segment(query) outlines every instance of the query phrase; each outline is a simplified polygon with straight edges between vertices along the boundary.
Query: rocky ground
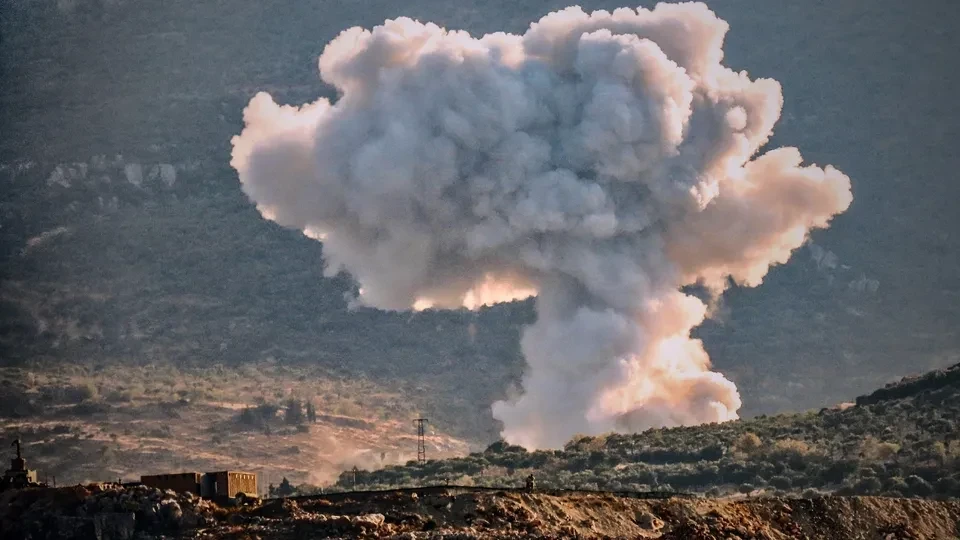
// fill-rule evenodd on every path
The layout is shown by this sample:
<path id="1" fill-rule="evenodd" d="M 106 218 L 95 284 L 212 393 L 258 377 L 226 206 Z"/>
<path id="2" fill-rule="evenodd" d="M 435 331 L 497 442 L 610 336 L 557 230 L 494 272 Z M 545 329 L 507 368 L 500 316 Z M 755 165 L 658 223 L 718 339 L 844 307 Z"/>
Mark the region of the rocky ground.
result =
<path id="1" fill-rule="evenodd" d="M 0 537 L 7 539 L 97 538 L 103 540 L 163 538 L 204 539 L 385 538 L 529 538 L 794 539 L 946 539 L 960 536 L 960 501 L 852 497 L 736 499 L 673 498 L 646 500 L 601 493 L 534 493 L 433 488 L 423 490 L 331 495 L 307 499 L 272 500 L 245 507 L 222 507 L 193 496 L 148 488 L 93 485 L 54 489 L 37 489 L 0 493 Z"/>

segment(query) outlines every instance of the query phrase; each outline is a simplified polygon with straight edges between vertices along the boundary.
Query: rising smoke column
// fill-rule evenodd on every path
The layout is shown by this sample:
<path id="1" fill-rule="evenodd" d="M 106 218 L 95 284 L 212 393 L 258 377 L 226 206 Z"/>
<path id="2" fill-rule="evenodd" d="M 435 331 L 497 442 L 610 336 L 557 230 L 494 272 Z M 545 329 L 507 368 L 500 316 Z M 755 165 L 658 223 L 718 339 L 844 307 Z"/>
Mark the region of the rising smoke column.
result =
<path id="1" fill-rule="evenodd" d="M 327 45 L 319 61 L 321 79 L 339 90 L 340 99 L 294 107 L 277 105 L 268 94 L 257 94 L 244 112 L 245 130 L 233 140 L 233 161 L 244 190 L 267 218 L 323 239 L 329 275 L 347 269 L 363 287 L 358 303 L 386 309 L 469 307 L 536 294 L 537 321 L 523 333 L 521 346 L 527 362 L 522 396 L 492 405 L 507 441 L 531 448 L 560 446 L 571 436 L 736 419 L 741 402 L 734 384 L 712 371 L 703 345 L 689 334 L 706 317 L 706 304 L 680 289 L 696 282 L 719 294 L 729 282 L 758 286 L 772 264 L 785 263 L 813 228 L 821 228 L 852 202 L 848 177 L 831 167 L 804 166 L 796 148 L 782 148 L 758 155 L 780 114 L 783 96 L 776 80 L 753 80 L 720 64 L 727 25 L 701 3 L 589 13 L 573 7 L 545 16 L 522 36 L 500 33 L 479 37 L 404 18 L 388 21 L 372 30 L 348 29 Z"/>

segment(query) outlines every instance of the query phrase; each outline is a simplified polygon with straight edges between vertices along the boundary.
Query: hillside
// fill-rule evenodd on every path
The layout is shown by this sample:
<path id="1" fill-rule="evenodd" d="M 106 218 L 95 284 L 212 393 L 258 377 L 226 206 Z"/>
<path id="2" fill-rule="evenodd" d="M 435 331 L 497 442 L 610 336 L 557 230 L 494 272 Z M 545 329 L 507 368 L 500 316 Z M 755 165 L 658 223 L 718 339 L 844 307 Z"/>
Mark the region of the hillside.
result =
<path id="1" fill-rule="evenodd" d="M 302 494 L 314 486 L 300 486 L 301 496 L 268 500 L 240 507 L 147 487 L 110 484 L 13 490 L 0 494 L 0 536 L 15 538 L 190 538 L 220 539 L 355 538 L 505 538 L 818 539 L 956 538 L 960 528 L 960 446 L 957 442 L 957 423 L 960 412 L 960 364 L 946 369 L 904 379 L 837 408 L 696 427 L 652 430 L 641 434 L 575 438 L 563 450 L 531 452 L 499 442 L 467 457 L 408 464 L 342 475 L 339 484 L 320 493 Z M 537 482 L 533 491 L 522 487 L 527 474 L 534 474 Z M 398 485 L 424 486 L 380 491 L 361 491 Z M 288 441 L 291 433 L 277 433 L 273 442 Z M 284 451 L 274 451 L 272 457 L 282 463 Z M 177 433 L 173 441 L 184 442 L 186 433 Z M 178 412 L 199 405 L 180 404 Z"/>
<path id="2" fill-rule="evenodd" d="M 653 430 L 633 435 L 614 435 L 575 438 L 561 450 L 529 452 L 501 442 L 465 457 L 387 468 L 357 475 L 363 487 L 447 484 L 520 486 L 528 474 L 534 474 L 539 487 L 622 491 L 675 491 L 727 495 L 739 493 L 768 495 L 833 493 L 906 497 L 960 497 L 960 364 L 948 369 L 910 378 L 838 407 L 796 414 L 789 414 L 694 427 Z M 339 487 L 353 487 L 353 475 L 341 475 Z"/>
<path id="3" fill-rule="evenodd" d="M 324 279 L 322 244 L 264 221 L 242 194 L 229 161 L 229 139 L 242 128 L 241 111 L 251 96 L 262 89 L 291 104 L 334 93 L 317 81 L 316 59 L 325 44 L 347 26 L 380 24 L 385 18 L 407 15 L 474 32 L 522 31 L 530 22 L 567 2 L 487 2 L 469 5 L 445 2 L 272 2 L 39 0 L 5 3 L 0 16 L 0 184 L 0 364 L 54 374 L 62 365 L 111 366 L 241 367 L 271 360 L 290 366 L 319 366 L 331 382 L 359 375 L 392 390 L 400 390 L 444 432 L 485 445 L 499 433 L 488 406 L 510 393 L 524 372 L 518 344 L 521 329 L 533 316 L 530 302 L 497 306 L 476 313 L 428 311 L 416 314 L 347 309 L 343 294 L 356 286 L 348 276 Z M 958 155 L 945 147 L 960 127 L 953 98 L 960 89 L 954 63 L 960 7 L 954 3 L 904 4 L 896 1 L 815 3 L 726 1 L 708 2 L 731 26 L 726 49 L 728 65 L 782 81 L 787 102 L 772 145 L 798 145 L 811 162 L 835 164 L 853 178 L 854 206 L 756 289 L 729 291 L 713 320 L 698 330 L 718 369 L 739 385 L 747 416 L 830 405 L 906 374 L 958 362 L 960 218 L 956 215 Z M 614 8 L 619 2 L 584 3 L 586 9 Z"/>
<path id="4" fill-rule="evenodd" d="M 356 465 L 368 468 L 403 463 L 416 456 L 416 433 L 410 420 L 423 414 L 406 396 L 415 389 L 388 387 L 354 376 L 347 380 L 332 372 L 266 362 L 237 369 L 227 367 L 181 370 L 168 366 L 101 366 L 97 371 L 76 367 L 51 372 L 6 369 L 0 376 L 0 409 L 7 418 L 0 418 L 0 443 L 7 445 L 18 437 L 30 467 L 38 470 L 42 481 L 64 485 L 117 480 L 138 480 L 141 475 L 182 471 L 241 470 L 257 473 L 263 491 L 287 478 L 296 484 L 329 484 L 342 472 Z M 471 444 L 429 425 L 425 447 L 432 457 L 451 457 L 466 454 Z"/>

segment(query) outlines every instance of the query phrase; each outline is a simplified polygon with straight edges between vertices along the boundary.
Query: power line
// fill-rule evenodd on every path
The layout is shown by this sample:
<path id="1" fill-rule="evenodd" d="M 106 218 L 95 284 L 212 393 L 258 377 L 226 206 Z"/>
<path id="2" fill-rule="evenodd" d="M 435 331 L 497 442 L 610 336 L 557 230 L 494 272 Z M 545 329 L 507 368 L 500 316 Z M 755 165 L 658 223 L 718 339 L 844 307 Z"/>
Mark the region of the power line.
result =
<path id="1" fill-rule="evenodd" d="M 417 428 L 418 444 L 418 452 L 417 459 L 418 463 L 422 464 L 426 462 L 425 439 L 425 434 L 424 423 L 429 420 L 425 418 L 417 418 L 413 421 Z"/>

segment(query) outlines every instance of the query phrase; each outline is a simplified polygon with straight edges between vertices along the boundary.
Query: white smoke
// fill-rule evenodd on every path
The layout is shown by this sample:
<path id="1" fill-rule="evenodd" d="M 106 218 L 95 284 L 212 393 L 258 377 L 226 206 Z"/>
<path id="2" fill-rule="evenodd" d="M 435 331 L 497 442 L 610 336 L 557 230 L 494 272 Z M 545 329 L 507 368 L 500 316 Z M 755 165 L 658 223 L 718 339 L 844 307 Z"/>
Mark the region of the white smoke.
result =
<path id="1" fill-rule="evenodd" d="M 679 290 L 697 282 L 719 293 L 729 281 L 756 287 L 773 264 L 786 262 L 812 228 L 822 227 L 852 202 L 848 177 L 831 167 L 802 166 L 799 151 L 788 147 L 758 155 L 780 114 L 783 96 L 776 80 L 753 80 L 722 65 L 722 44 L 728 25 L 699 3 L 589 13 L 573 7 L 545 16 L 522 36 L 500 33 L 479 38 L 401 17 L 370 30 L 351 28 L 329 43 L 319 60 L 321 78 L 341 92 L 334 104 L 325 99 L 300 107 L 278 106 L 268 94 L 257 94 L 244 113 L 246 128 L 234 141 L 233 162 L 245 191 L 268 218 L 323 238 L 330 275 L 346 268 L 363 287 L 359 303 L 387 309 L 473 306 L 536 294 L 537 321 L 523 334 L 522 349 L 528 364 L 520 398 L 493 404 L 493 415 L 504 423 L 504 438 L 529 448 L 561 446 L 570 436 L 734 419 L 741 402 L 734 384 L 712 371 L 702 344 L 689 335 L 707 314 L 704 302 Z"/>

